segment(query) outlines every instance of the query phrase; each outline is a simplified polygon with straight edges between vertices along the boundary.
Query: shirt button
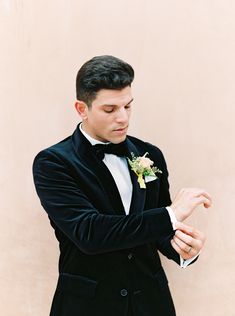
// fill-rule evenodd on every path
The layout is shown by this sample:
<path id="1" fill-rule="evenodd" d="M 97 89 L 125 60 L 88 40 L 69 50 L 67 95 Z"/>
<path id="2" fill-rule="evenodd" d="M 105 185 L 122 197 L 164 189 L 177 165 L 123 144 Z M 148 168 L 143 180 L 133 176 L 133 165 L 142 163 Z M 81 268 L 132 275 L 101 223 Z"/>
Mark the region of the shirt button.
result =
<path id="1" fill-rule="evenodd" d="M 120 292 L 121 296 L 125 297 L 126 295 L 127 297 L 128 291 L 126 289 L 122 289 Z"/>
<path id="2" fill-rule="evenodd" d="M 133 254 L 131 253 L 128 254 L 128 259 L 131 260 L 133 256 Z"/>

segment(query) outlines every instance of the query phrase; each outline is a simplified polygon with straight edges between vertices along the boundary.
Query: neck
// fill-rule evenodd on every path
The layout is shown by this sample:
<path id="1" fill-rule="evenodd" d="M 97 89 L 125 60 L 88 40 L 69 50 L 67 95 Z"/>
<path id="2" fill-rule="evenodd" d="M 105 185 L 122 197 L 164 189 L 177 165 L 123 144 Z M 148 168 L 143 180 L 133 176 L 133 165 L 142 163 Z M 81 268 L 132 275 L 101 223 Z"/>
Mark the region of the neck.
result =
<path id="1" fill-rule="evenodd" d="M 82 122 L 79 126 L 81 132 L 93 146 L 95 144 L 99 144 L 110 143 L 108 142 L 103 142 L 99 140 L 89 133 L 89 132 L 86 128 L 86 126 L 84 129 L 84 122 Z"/>

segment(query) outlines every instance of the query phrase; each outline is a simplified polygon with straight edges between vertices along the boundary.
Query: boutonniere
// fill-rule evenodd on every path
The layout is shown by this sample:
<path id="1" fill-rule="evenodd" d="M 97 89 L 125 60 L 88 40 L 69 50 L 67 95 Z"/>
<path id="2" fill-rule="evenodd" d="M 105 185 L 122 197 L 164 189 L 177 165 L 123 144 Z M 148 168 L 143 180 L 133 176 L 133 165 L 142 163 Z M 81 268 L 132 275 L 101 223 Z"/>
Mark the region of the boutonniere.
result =
<path id="1" fill-rule="evenodd" d="M 153 161 L 146 157 L 146 156 L 148 153 L 147 151 L 143 156 L 137 157 L 132 153 L 131 152 L 132 159 L 127 158 L 132 171 L 133 170 L 134 171 L 138 178 L 138 182 L 140 186 L 140 188 L 146 188 L 145 180 L 144 177 L 151 177 L 155 179 L 159 177 L 156 176 L 156 173 L 162 173 L 162 171 L 156 167 L 153 167 Z"/>

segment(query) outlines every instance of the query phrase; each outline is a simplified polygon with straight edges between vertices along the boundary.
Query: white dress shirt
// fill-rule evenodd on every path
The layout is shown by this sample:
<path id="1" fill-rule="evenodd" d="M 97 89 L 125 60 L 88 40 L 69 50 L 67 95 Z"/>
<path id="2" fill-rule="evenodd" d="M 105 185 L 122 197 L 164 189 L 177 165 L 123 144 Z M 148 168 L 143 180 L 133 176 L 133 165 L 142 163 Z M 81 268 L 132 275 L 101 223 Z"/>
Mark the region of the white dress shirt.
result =
<path id="1" fill-rule="evenodd" d="M 112 154 L 105 154 L 103 160 L 103 161 L 109 170 L 112 175 L 114 179 L 121 197 L 122 202 L 127 216 L 129 213 L 131 201 L 132 196 L 133 188 L 129 171 L 126 158 L 117 156 Z M 85 132 L 82 128 L 82 123 L 79 126 L 82 133 L 91 144 L 91 145 L 102 144 L 108 144 L 97 140 L 93 138 Z M 170 207 L 166 207 L 174 230 L 175 228 L 175 224 L 177 220 L 173 211 Z M 199 254 L 194 257 L 185 261 L 180 255 L 180 265 L 182 268 L 186 268 Z"/>

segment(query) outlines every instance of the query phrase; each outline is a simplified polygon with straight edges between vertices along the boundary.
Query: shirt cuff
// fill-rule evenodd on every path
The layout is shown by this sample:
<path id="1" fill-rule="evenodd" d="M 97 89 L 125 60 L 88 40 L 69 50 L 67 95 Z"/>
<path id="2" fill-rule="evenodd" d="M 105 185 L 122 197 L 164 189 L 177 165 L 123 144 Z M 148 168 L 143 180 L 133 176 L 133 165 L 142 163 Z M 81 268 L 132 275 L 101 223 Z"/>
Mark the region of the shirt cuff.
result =
<path id="1" fill-rule="evenodd" d="M 175 215 L 172 209 L 170 208 L 172 207 L 166 207 L 167 210 L 170 217 L 170 219 L 172 224 L 173 230 L 176 230 L 175 223 L 176 225 L 177 220 Z"/>
<path id="2" fill-rule="evenodd" d="M 185 260 L 180 256 L 180 267 L 185 269 L 189 264 L 193 261 L 200 255 L 201 251 L 198 253 L 198 254 L 193 257 L 189 259 Z"/>
<path id="3" fill-rule="evenodd" d="M 201 251 L 198 254 L 191 258 L 186 260 L 184 259 L 180 256 L 180 267 L 185 269 L 188 265 L 192 262 L 200 255 Z M 173 230 L 176 230 L 176 226 L 175 225 L 177 221 L 176 217 L 172 209 L 170 208 L 172 207 L 166 207 L 167 210 L 170 217 L 171 222 L 172 224 Z"/>

